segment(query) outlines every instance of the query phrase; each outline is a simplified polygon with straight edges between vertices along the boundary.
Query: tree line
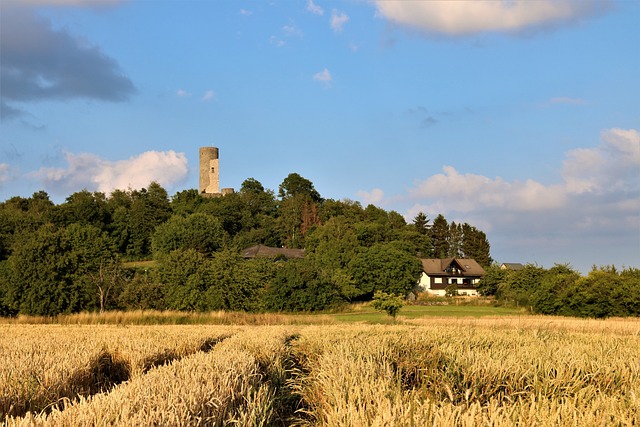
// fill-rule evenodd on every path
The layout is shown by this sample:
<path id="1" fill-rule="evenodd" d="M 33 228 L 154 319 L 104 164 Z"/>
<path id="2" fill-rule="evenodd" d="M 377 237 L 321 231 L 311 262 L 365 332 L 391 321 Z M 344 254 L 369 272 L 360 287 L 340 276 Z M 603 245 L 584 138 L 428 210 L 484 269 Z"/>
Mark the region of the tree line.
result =
<path id="1" fill-rule="evenodd" d="M 0 204 L 0 315 L 32 314 L 51 315 L 89 310 L 141 309 L 276 311 L 320 310 L 354 301 L 370 300 L 376 291 L 403 295 L 412 290 L 421 271 L 420 258 L 451 256 L 474 258 L 487 267 L 491 263 L 490 246 L 485 233 L 468 224 L 449 223 L 441 214 L 432 221 L 421 212 L 409 223 L 398 213 L 348 200 L 323 199 L 312 182 L 296 173 L 291 173 L 283 180 L 276 193 L 252 178 L 245 180 L 238 192 L 221 197 L 204 198 L 194 189 L 181 191 L 170 197 L 162 186 L 154 182 L 142 189 L 116 190 L 109 194 L 84 190 L 71 194 L 62 204 L 54 204 L 45 191 L 38 191 L 29 198 L 13 197 Z M 241 250 L 256 244 L 276 247 L 305 248 L 304 259 L 242 259 Z M 134 263 L 153 259 L 153 263 Z"/>
<path id="2" fill-rule="evenodd" d="M 479 288 L 479 292 L 484 295 L 494 295 L 500 303 L 524 307 L 537 314 L 600 318 L 615 317 L 640 316 L 640 269 L 632 268 L 617 269 L 613 266 L 594 267 L 585 277 L 568 265 L 557 264 L 549 270 L 533 264 L 529 264 L 518 270 L 502 269 L 495 264 L 488 268 Z"/>

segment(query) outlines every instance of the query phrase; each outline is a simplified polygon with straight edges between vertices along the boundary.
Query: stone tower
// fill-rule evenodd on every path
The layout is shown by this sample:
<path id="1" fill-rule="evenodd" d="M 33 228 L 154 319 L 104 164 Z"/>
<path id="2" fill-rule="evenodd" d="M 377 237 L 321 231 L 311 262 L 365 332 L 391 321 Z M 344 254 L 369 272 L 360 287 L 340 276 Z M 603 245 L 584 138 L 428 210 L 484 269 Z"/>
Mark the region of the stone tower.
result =
<path id="1" fill-rule="evenodd" d="M 219 151 L 217 147 L 210 146 L 212 147 L 200 147 L 199 151 L 200 165 L 199 188 L 200 194 L 207 195 L 220 195 L 219 166 Z"/>

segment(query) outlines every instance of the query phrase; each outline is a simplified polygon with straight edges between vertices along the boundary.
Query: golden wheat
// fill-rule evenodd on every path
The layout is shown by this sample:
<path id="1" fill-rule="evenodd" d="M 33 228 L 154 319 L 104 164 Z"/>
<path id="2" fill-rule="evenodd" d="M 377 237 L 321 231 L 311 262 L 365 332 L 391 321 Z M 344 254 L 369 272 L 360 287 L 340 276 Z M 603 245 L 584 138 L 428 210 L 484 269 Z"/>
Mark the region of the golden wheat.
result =
<path id="1" fill-rule="evenodd" d="M 6 425 L 228 425 L 417 426 L 640 426 L 640 319 L 613 319 L 602 321 L 530 316 L 507 319 L 463 319 L 437 318 L 406 321 L 393 325 L 360 325 L 186 326 L 120 326 L 0 325 L 0 357 L 8 362 L 0 366 L 0 397 L 24 409 L 37 409 L 21 417 L 6 417 Z M 103 350 L 129 366 L 130 379 L 108 391 L 74 401 L 71 393 L 54 388 L 87 369 Z M 148 366 L 149 357 L 155 355 L 157 363 Z M 163 351 L 173 357 L 162 360 Z M 36 401 L 32 408 L 24 402 Z M 148 369 L 164 362 L 172 363 Z"/>

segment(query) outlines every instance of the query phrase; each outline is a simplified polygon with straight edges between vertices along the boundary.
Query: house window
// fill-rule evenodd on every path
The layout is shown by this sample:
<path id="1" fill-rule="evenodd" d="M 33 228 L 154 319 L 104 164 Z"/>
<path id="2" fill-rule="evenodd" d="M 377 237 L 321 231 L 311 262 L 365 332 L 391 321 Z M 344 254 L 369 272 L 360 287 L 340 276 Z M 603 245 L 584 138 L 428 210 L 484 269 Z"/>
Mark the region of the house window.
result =
<path id="1" fill-rule="evenodd" d="M 442 283 L 442 279 L 441 277 L 438 277 L 434 278 L 434 283 L 436 284 L 440 284 Z"/>
<path id="2" fill-rule="evenodd" d="M 454 278 L 450 279 L 450 284 L 458 284 L 458 279 Z"/>
<path id="3" fill-rule="evenodd" d="M 469 278 L 466 278 L 462 279 L 462 284 L 465 285 L 469 285 L 471 284 L 471 280 Z"/>

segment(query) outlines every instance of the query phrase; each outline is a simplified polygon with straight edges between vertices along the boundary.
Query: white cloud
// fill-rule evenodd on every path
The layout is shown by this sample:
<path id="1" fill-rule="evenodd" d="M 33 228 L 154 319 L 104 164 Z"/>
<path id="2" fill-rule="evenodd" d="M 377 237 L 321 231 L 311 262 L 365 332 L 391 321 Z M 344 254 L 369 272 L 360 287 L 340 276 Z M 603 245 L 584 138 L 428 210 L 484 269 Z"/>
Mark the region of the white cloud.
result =
<path id="1" fill-rule="evenodd" d="M 295 24 L 291 23 L 290 24 L 283 26 L 282 29 L 283 32 L 286 37 L 297 37 L 302 38 L 304 34 L 303 33 Z"/>
<path id="2" fill-rule="evenodd" d="M 271 36 L 269 40 L 269 43 L 279 48 L 284 46 L 286 44 L 285 41 L 275 36 Z"/>
<path id="3" fill-rule="evenodd" d="M 68 194 L 85 189 L 109 193 L 115 189 L 140 188 L 146 187 L 150 182 L 155 181 L 164 186 L 169 186 L 182 182 L 187 177 L 188 169 L 187 160 L 184 154 L 171 151 L 149 151 L 125 160 L 109 161 L 90 153 L 74 154 L 65 152 L 66 168 L 43 168 L 29 175 L 41 181 L 47 190 L 60 194 Z"/>
<path id="4" fill-rule="evenodd" d="M 330 72 L 327 68 L 324 68 L 323 70 L 313 75 L 313 80 L 323 83 L 326 86 L 330 86 L 332 82 L 333 78 Z"/>
<path id="5" fill-rule="evenodd" d="M 600 194 L 615 191 L 630 191 L 637 190 L 640 185 L 638 181 L 640 177 L 640 133 L 636 130 L 610 129 L 601 133 L 602 144 L 593 148 L 582 148 L 569 151 L 563 165 L 563 176 L 565 183 L 565 187 L 568 192 L 579 194 L 584 193 L 596 193 Z"/>
<path id="6" fill-rule="evenodd" d="M 384 191 L 378 188 L 375 188 L 369 192 L 365 191 L 358 191 L 357 194 L 364 202 L 366 204 L 375 204 L 379 203 L 383 200 L 384 196 Z"/>
<path id="7" fill-rule="evenodd" d="M 612 0 L 535 0 L 511 0 L 507 1 L 489 0 L 459 1 L 396 1 L 374 0 L 378 15 L 398 24 L 433 33 L 455 36 L 461 36 L 493 31 L 517 33 L 524 30 L 568 24 L 605 12 L 612 4 Z"/>
<path id="8" fill-rule="evenodd" d="M 8 164 L 4 163 L 0 163 L 0 187 L 11 180 L 11 166 Z"/>
<path id="9" fill-rule="evenodd" d="M 346 13 L 333 9 L 330 22 L 331 28 L 336 32 L 341 32 L 344 26 L 350 19 Z"/>
<path id="10" fill-rule="evenodd" d="M 207 90 L 202 97 L 202 101 L 209 101 L 215 99 L 215 92 L 212 90 Z"/>
<path id="11" fill-rule="evenodd" d="M 252 15 L 252 11 L 245 9 L 241 8 L 240 10 L 240 14 L 244 16 L 248 16 Z"/>
<path id="12" fill-rule="evenodd" d="M 176 91 L 176 95 L 179 97 L 183 98 L 190 97 L 192 94 L 182 89 L 180 89 Z"/>
<path id="13" fill-rule="evenodd" d="M 565 196 L 561 188 L 557 186 L 545 186 L 533 180 L 507 182 L 499 177 L 492 179 L 481 175 L 471 174 L 461 174 L 452 166 L 443 167 L 444 174 L 437 174 L 417 184 L 415 188 L 410 191 L 410 197 L 414 199 L 437 199 L 441 206 L 446 206 L 448 211 L 465 212 L 471 212 L 481 209 L 505 209 L 512 212 L 529 211 L 539 211 L 557 208 L 564 206 Z"/>
<path id="14" fill-rule="evenodd" d="M 320 16 L 324 15 L 324 11 L 323 8 L 317 5 L 312 1 L 314 0 L 308 0 L 307 5 L 307 11 Z"/>
<path id="15" fill-rule="evenodd" d="M 512 180 L 469 173 L 461 173 L 452 166 L 445 166 L 442 173 L 436 174 L 416 183 L 404 198 L 407 203 L 406 218 L 410 221 L 420 210 L 432 218 L 441 213 L 449 220 L 468 222 L 488 232 L 489 238 L 502 261 L 544 262 L 550 267 L 555 262 L 582 263 L 575 266 L 585 273 L 592 264 L 617 264 L 636 265 L 640 241 L 640 132 L 635 129 L 614 129 L 604 130 L 600 136 L 600 144 L 594 147 L 574 149 L 567 152 L 561 166 L 561 178 L 555 183 L 542 183 L 532 179 Z M 386 197 L 377 190 L 357 193 L 364 199 L 389 206 L 401 198 L 397 196 Z"/>

